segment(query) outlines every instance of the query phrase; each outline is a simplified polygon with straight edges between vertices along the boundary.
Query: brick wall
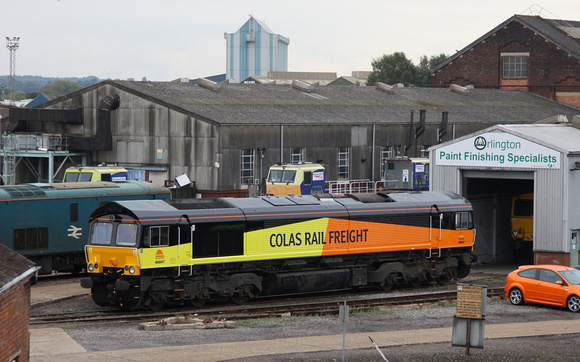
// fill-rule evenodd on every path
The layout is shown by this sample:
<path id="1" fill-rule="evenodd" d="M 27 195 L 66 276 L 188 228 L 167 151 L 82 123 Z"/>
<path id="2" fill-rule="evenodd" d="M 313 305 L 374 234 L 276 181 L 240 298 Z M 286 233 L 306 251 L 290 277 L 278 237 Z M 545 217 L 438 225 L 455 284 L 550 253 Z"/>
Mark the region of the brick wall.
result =
<path id="1" fill-rule="evenodd" d="M 477 88 L 499 88 L 512 89 L 516 88 L 525 89 L 551 99 L 556 99 L 556 92 L 580 92 L 580 61 L 560 49 L 554 44 L 524 26 L 515 20 L 477 44 L 462 55 L 432 75 L 432 85 L 439 87 L 448 87 L 453 83 L 461 85 L 473 85 Z M 502 52 L 522 52 L 529 53 L 528 66 L 528 76 L 527 80 L 507 79 L 502 79 Z M 566 97 L 566 102 L 577 102 L 580 97 Z"/>
<path id="2" fill-rule="evenodd" d="M 19 361 L 29 361 L 29 349 L 30 341 L 28 328 L 29 320 L 30 290 L 29 277 L 27 279 L 18 283 L 7 290 L 0 294 L 0 361 L 10 361 L 10 359 L 17 357 Z"/>
<path id="3" fill-rule="evenodd" d="M 559 265 L 570 266 L 570 253 L 552 252 L 534 252 L 534 265 L 547 264 L 554 264 Z"/>

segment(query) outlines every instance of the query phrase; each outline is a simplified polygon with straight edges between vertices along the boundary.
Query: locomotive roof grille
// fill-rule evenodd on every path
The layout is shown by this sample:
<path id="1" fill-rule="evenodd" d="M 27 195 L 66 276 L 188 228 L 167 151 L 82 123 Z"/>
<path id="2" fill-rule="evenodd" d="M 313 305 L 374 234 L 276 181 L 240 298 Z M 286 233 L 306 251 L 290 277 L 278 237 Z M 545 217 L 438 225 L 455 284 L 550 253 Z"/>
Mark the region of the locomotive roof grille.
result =
<path id="1" fill-rule="evenodd" d="M 233 208 L 233 206 L 227 203 L 220 199 L 198 199 L 192 200 L 185 199 L 181 200 L 174 200 L 170 202 L 172 206 L 179 210 L 186 210 L 209 209 L 214 209 Z"/>
<path id="2" fill-rule="evenodd" d="M 35 186 L 7 186 L 2 189 L 7 192 L 13 199 L 27 198 L 38 197 L 45 197 L 46 193 L 39 188 Z"/>

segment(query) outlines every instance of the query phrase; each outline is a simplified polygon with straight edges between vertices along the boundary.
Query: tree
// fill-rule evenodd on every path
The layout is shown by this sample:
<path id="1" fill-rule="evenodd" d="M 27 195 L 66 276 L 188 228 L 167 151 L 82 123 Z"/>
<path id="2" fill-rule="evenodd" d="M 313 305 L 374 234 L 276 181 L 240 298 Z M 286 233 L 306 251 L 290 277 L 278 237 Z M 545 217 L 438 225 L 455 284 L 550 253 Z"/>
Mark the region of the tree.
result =
<path id="1" fill-rule="evenodd" d="M 403 52 L 396 52 L 391 55 L 385 55 L 378 59 L 374 59 L 372 63 L 373 70 L 367 82 L 369 85 L 373 85 L 377 82 L 382 82 L 387 84 L 402 83 L 408 86 L 415 83 L 416 77 L 416 68 L 412 61 L 407 58 Z"/>
<path id="2" fill-rule="evenodd" d="M 449 56 L 443 53 L 429 58 L 425 55 L 421 56 L 417 72 L 418 75 L 417 80 L 417 85 L 422 86 L 426 86 L 431 84 L 431 69 L 435 68 L 438 65 L 445 61 Z"/>
<path id="3" fill-rule="evenodd" d="M 373 85 L 377 82 L 382 82 L 388 84 L 402 83 L 406 86 L 426 86 L 430 84 L 430 70 L 449 57 L 442 53 L 436 56 L 432 56 L 428 59 L 425 55 L 421 57 L 419 65 L 415 66 L 412 61 L 407 58 L 403 52 L 396 52 L 390 55 L 384 55 L 380 58 L 374 59 L 372 63 L 373 71 L 367 81 L 367 85 Z"/>
<path id="4" fill-rule="evenodd" d="M 47 95 L 56 97 L 65 95 L 84 88 L 80 84 L 67 80 L 58 79 L 41 89 L 41 92 Z"/>

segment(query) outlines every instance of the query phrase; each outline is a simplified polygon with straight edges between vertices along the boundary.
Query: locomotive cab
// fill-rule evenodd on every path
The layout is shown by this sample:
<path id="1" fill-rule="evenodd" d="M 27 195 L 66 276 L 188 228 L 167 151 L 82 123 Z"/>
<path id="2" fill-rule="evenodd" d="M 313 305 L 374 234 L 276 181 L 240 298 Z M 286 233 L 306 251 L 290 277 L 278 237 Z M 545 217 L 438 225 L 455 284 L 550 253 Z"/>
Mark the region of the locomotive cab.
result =
<path id="1" fill-rule="evenodd" d="M 137 223 L 132 221 L 126 222 L 122 221 L 122 216 L 115 216 L 115 218 L 111 217 L 110 220 L 96 220 L 91 223 L 88 244 L 85 249 L 87 262 L 87 273 L 100 273 L 120 275 L 124 274 L 133 275 L 140 275 L 140 270 L 137 249 L 140 243 L 138 238 L 139 232 L 139 228 Z M 120 248 L 110 248 L 116 246 Z"/>

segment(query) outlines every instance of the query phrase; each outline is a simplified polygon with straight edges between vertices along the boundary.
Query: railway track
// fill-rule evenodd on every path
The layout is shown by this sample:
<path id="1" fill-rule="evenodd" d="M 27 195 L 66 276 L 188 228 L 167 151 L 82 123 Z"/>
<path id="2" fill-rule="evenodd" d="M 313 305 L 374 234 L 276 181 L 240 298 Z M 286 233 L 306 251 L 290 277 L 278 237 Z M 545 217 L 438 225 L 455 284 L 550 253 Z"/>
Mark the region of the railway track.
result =
<path id="1" fill-rule="evenodd" d="M 53 315 L 43 315 L 31 316 L 29 324 L 33 326 L 73 324 L 117 322 L 140 322 L 158 320 L 179 315 L 196 315 L 201 318 L 225 318 L 232 320 L 252 319 L 293 315 L 327 315 L 338 314 L 339 306 L 344 305 L 345 301 L 349 308 L 363 311 L 381 308 L 392 308 L 400 306 L 419 305 L 428 305 L 447 301 L 452 302 L 456 300 L 457 291 L 446 291 L 417 293 L 394 296 L 362 296 L 352 297 L 338 296 L 319 298 L 312 300 L 295 299 L 280 301 L 255 302 L 247 305 L 225 305 L 200 308 L 189 308 L 169 309 L 158 312 L 142 311 L 126 312 L 112 310 L 106 311 L 79 313 L 72 313 Z M 504 293 L 502 288 L 491 288 L 487 290 L 488 297 L 493 298 L 502 297 Z"/>

